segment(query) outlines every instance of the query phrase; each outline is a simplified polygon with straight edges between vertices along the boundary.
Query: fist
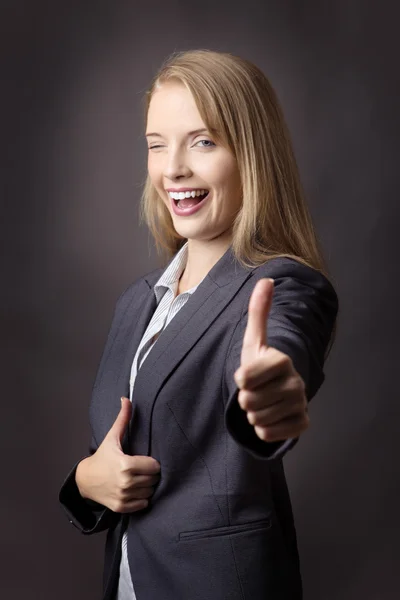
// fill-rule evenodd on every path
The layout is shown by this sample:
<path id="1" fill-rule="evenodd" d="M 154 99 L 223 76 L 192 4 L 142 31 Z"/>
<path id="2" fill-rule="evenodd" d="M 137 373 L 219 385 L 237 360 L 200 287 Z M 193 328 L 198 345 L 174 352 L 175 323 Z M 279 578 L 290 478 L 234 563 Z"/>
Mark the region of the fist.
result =
<path id="1" fill-rule="evenodd" d="M 249 301 L 248 320 L 243 340 L 240 367 L 234 374 L 235 381 L 240 390 L 237 400 L 242 409 L 246 411 L 249 423 L 254 426 L 256 435 L 263 441 L 281 441 L 299 436 L 310 425 L 307 408 L 308 404 L 305 391 L 305 385 L 301 377 L 297 372 L 289 356 L 268 345 L 267 322 L 272 303 L 274 284 L 273 279 L 262 279 L 257 282 Z"/>
<path id="2" fill-rule="evenodd" d="M 121 409 L 114 423 L 102 443 L 94 454 L 80 462 L 76 471 L 76 482 L 81 496 L 99 503 L 118 513 L 130 513 L 147 507 L 149 498 L 154 492 L 154 486 L 159 482 L 160 465 L 154 458 L 146 456 L 132 456 L 124 454 L 122 447 L 122 440 L 130 421 L 132 408 L 129 399 L 121 398 Z"/>

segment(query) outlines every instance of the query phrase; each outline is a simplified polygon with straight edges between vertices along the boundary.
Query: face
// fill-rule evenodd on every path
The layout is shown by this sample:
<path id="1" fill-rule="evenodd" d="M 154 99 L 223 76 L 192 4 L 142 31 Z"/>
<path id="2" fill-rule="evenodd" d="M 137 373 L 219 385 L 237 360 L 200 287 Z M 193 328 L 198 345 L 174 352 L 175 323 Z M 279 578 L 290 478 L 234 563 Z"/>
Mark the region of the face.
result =
<path id="1" fill-rule="evenodd" d="M 183 237 L 189 240 L 208 241 L 225 236 L 229 239 L 234 218 L 241 206 L 242 201 L 240 177 L 235 158 L 229 150 L 216 142 L 211 131 L 207 130 L 201 118 L 191 93 L 180 83 L 168 82 L 159 87 L 153 95 L 149 107 L 146 132 L 148 144 L 148 172 L 153 184 L 170 212 L 176 231 Z M 179 190 L 191 199 L 184 198 L 177 207 L 177 199 L 171 198 L 169 190 L 179 194 Z M 208 195 L 201 201 L 202 195 L 193 198 L 195 191 L 208 191 Z M 183 205 L 197 205 L 192 208 L 184 209 Z"/>

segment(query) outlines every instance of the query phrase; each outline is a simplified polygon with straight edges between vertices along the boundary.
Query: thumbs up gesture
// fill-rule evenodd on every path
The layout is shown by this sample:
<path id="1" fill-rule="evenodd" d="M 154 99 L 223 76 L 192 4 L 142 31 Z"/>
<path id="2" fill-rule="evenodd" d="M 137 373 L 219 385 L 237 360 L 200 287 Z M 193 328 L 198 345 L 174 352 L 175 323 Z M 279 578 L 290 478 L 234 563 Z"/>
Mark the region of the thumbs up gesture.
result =
<path id="1" fill-rule="evenodd" d="M 148 499 L 153 493 L 153 487 L 159 480 L 160 465 L 154 458 L 146 456 L 132 456 L 124 454 L 122 447 L 122 440 L 130 421 L 132 407 L 128 398 L 121 398 L 121 409 L 114 423 L 101 444 L 93 455 L 82 460 L 77 467 L 75 478 L 81 496 L 99 503 L 118 513 L 129 513 L 145 508 L 148 504 Z"/>
<path id="2" fill-rule="evenodd" d="M 274 284 L 273 280 L 264 278 L 257 282 L 249 301 L 248 320 L 243 340 L 241 356 L 241 365 L 234 375 L 235 381 L 239 388 L 238 401 L 242 409 L 246 411 L 249 423 L 254 426 L 256 435 L 263 441 L 281 441 L 299 436 L 309 425 L 309 419 L 307 411 L 307 401 L 304 382 L 295 369 L 289 356 L 268 345 L 267 334 L 267 322 L 272 303 Z"/>

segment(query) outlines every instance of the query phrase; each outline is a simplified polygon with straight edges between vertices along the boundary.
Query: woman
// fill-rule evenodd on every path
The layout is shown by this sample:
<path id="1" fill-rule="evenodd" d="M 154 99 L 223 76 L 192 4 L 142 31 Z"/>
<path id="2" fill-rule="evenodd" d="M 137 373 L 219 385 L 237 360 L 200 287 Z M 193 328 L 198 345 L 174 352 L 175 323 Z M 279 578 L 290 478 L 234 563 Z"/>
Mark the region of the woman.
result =
<path id="1" fill-rule="evenodd" d="M 226 53 L 199 50 L 173 54 L 157 74 L 147 95 L 146 134 L 148 145 L 148 176 L 142 200 L 142 215 L 154 236 L 158 249 L 167 252 L 169 263 L 135 282 L 120 296 L 93 390 L 90 413 L 93 436 L 89 456 L 78 462 L 64 483 L 59 496 L 73 523 L 86 535 L 108 529 L 104 573 L 104 598 L 123 600 L 257 600 L 300 599 L 302 594 L 296 538 L 282 459 L 309 424 L 307 405 L 324 381 L 323 367 L 332 339 L 337 310 L 337 296 L 327 278 L 311 219 L 305 203 L 289 136 L 276 95 L 262 72 L 253 64 Z"/>

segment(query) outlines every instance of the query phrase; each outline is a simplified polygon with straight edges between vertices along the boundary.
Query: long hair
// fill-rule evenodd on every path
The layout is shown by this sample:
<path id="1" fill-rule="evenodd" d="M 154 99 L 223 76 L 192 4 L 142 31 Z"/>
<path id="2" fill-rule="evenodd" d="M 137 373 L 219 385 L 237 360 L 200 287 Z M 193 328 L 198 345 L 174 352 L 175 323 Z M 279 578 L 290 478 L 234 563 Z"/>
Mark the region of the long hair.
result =
<path id="1" fill-rule="evenodd" d="M 169 80 L 181 82 L 191 92 L 201 117 L 207 129 L 213 132 L 215 141 L 229 149 L 235 157 L 239 170 L 242 188 L 242 205 L 233 222 L 231 246 L 234 256 L 242 266 L 253 268 L 277 257 L 289 257 L 319 271 L 329 278 L 327 268 L 305 199 L 290 136 L 278 98 L 270 82 L 261 70 L 249 61 L 231 54 L 202 49 L 174 53 L 168 57 L 155 76 L 145 96 L 145 122 L 152 96 L 158 87 Z M 175 231 L 170 213 L 147 175 L 141 200 L 140 219 L 146 223 L 156 243 L 157 252 L 168 260 L 182 247 L 186 240 Z"/>

